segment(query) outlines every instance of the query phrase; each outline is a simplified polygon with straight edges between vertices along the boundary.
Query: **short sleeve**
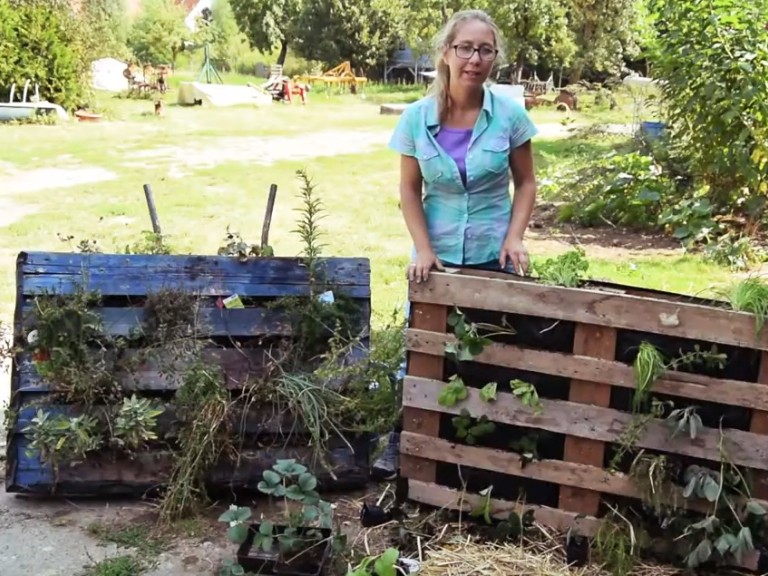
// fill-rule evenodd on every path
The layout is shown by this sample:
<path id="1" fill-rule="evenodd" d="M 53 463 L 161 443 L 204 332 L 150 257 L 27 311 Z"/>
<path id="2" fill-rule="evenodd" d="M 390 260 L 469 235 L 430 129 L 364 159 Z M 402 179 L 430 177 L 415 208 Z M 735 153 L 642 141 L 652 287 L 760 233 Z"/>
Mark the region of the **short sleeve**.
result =
<path id="1" fill-rule="evenodd" d="M 413 108 L 407 107 L 400 116 L 394 132 L 389 143 L 389 147 L 393 150 L 403 155 L 411 156 L 415 156 L 416 152 L 415 148 L 413 124 L 414 112 Z"/>
<path id="2" fill-rule="evenodd" d="M 514 102 L 511 107 L 510 145 L 512 149 L 517 148 L 535 136 L 539 132 L 534 124 L 525 108 L 516 102 Z"/>

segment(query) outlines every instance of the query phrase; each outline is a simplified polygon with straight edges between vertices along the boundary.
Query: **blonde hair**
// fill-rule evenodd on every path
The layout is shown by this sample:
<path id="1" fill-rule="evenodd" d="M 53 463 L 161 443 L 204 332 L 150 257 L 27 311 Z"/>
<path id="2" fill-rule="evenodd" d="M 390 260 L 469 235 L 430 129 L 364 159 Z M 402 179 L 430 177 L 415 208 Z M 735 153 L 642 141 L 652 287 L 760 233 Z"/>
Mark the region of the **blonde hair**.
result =
<path id="1" fill-rule="evenodd" d="M 499 55 L 494 66 L 498 65 L 499 60 L 504 52 L 503 43 L 499 29 L 491 17 L 485 12 L 481 10 L 465 10 L 454 13 L 435 38 L 435 64 L 436 76 L 430 88 L 429 93 L 434 94 L 437 100 L 440 121 L 445 120 L 450 109 L 451 103 L 449 90 L 450 82 L 450 68 L 444 60 L 445 51 L 451 46 L 461 26 L 467 22 L 476 21 L 482 22 L 491 28 L 494 38 L 495 46 L 499 51 Z"/>

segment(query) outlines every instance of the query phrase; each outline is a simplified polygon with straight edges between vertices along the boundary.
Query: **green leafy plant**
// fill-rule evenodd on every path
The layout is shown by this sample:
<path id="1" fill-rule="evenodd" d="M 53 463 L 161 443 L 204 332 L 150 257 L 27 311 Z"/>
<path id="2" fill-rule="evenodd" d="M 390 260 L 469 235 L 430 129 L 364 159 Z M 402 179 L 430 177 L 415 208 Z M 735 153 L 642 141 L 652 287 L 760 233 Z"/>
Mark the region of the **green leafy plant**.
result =
<path id="1" fill-rule="evenodd" d="M 358 566 L 348 571 L 346 576 L 369 576 L 372 574 L 379 576 L 399 576 L 400 573 L 397 566 L 400 555 L 398 548 L 387 548 L 381 555 L 375 556 L 368 556 L 362 560 Z"/>
<path id="2" fill-rule="evenodd" d="M 520 401 L 524 405 L 533 409 L 535 415 L 540 416 L 543 412 L 543 407 L 536 388 L 531 384 L 518 379 L 514 379 L 509 383 L 513 393 Z"/>
<path id="3" fill-rule="evenodd" d="M 541 282 L 545 284 L 567 287 L 578 287 L 583 281 L 586 273 L 589 267 L 589 263 L 586 258 L 584 251 L 580 246 L 556 257 L 547 259 L 543 261 L 534 261 L 532 270 L 538 277 Z"/>
<path id="4" fill-rule="evenodd" d="M 468 390 L 462 379 L 457 374 L 450 377 L 449 381 L 442 389 L 438 397 L 438 402 L 441 406 L 452 407 L 464 400 L 468 397 Z"/>
<path id="5" fill-rule="evenodd" d="M 83 414 L 76 416 L 68 416 L 64 414 L 54 414 L 38 409 L 36 414 L 22 431 L 29 439 L 27 453 L 30 457 L 38 453 L 42 462 L 51 464 L 57 477 L 60 463 L 65 462 L 72 464 L 85 457 L 87 453 L 99 449 L 102 443 L 102 437 L 97 419 L 87 414 Z"/>
<path id="6" fill-rule="evenodd" d="M 464 441 L 470 445 L 476 444 L 479 439 L 484 436 L 493 433 L 496 428 L 495 423 L 488 420 L 487 415 L 482 415 L 474 421 L 467 409 L 462 409 L 459 416 L 452 417 L 452 423 L 456 432 L 456 437 Z"/>
<path id="7" fill-rule="evenodd" d="M 691 440 L 695 439 L 699 430 L 703 429 L 703 424 L 700 417 L 696 412 L 696 407 L 689 407 L 682 409 L 674 409 L 664 421 L 672 431 L 671 438 L 673 438 L 687 429 L 689 433 Z"/>
<path id="8" fill-rule="evenodd" d="M 498 326 L 487 323 L 477 323 L 469 321 L 464 313 L 459 308 L 455 308 L 448 314 L 448 324 L 456 337 L 456 341 L 445 343 L 445 353 L 452 356 L 458 361 L 470 361 L 481 353 L 489 345 L 493 343 L 491 337 L 498 335 L 514 335 L 516 332 L 506 319 L 506 316 L 502 317 L 502 325 Z M 486 332 L 480 334 L 481 329 Z"/>
<path id="9" fill-rule="evenodd" d="M 248 507 L 242 507 L 232 504 L 228 509 L 219 516 L 218 521 L 228 523 L 227 536 L 233 543 L 240 544 L 244 542 L 247 538 L 248 532 L 248 526 L 247 521 L 252 517 L 252 510 Z"/>
<path id="10" fill-rule="evenodd" d="M 498 384 L 495 382 L 489 382 L 481 388 L 479 394 L 481 399 L 487 402 L 491 402 L 496 400 L 497 396 L 497 388 Z"/>
<path id="11" fill-rule="evenodd" d="M 755 335 L 759 334 L 768 316 L 768 283 L 758 277 L 753 276 L 744 279 L 729 288 L 725 295 L 734 310 L 751 313 L 755 315 Z"/>
<path id="12" fill-rule="evenodd" d="M 245 262 L 252 257 L 270 257 L 274 256 L 274 251 L 271 246 L 266 246 L 262 248 L 259 244 L 253 244 L 245 242 L 240 233 L 236 231 L 231 231 L 228 225 L 226 231 L 222 246 L 221 245 L 216 253 L 220 256 L 229 256 L 236 257 L 241 262 Z"/>
<path id="13" fill-rule="evenodd" d="M 113 434 L 113 438 L 117 445 L 122 448 L 135 449 L 139 448 L 149 441 L 157 439 L 156 429 L 157 425 L 157 417 L 164 412 L 164 408 L 160 406 L 154 406 L 149 398 L 139 398 L 134 394 L 129 398 L 124 398 L 123 403 L 119 410 L 115 419 Z"/>
<path id="14" fill-rule="evenodd" d="M 493 522 L 491 504 L 491 498 L 493 487 L 492 485 L 478 492 L 482 499 L 470 510 L 470 516 L 476 518 L 480 518 L 484 520 L 486 524 L 492 524 Z"/>
<path id="15" fill-rule="evenodd" d="M 273 498 L 282 498 L 284 502 L 284 519 L 286 526 L 284 531 L 269 530 L 272 526 L 265 522 L 267 526 L 257 537 L 260 544 L 265 551 L 270 551 L 274 539 L 278 542 L 281 554 L 285 555 L 290 552 L 301 552 L 322 539 L 322 534 L 318 529 L 332 529 L 332 508 L 329 502 L 321 500 L 316 488 L 318 483 L 316 477 L 303 465 L 293 459 L 277 460 L 272 468 L 263 472 L 263 478 L 257 486 L 259 491 Z M 258 544 L 255 538 L 254 545 Z"/>

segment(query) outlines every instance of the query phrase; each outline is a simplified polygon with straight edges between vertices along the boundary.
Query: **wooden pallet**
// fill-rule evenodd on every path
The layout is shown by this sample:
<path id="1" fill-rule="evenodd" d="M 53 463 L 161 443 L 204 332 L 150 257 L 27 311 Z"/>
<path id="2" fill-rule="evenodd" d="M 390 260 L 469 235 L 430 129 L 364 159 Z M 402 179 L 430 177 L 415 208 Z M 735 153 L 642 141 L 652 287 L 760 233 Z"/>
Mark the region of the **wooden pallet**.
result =
<path id="1" fill-rule="evenodd" d="M 137 495 L 161 485 L 168 477 L 173 454 L 163 447 L 153 447 L 131 459 L 117 452 L 104 450 L 71 467 L 62 465 L 55 481 L 51 467 L 40 463 L 39 454 L 27 455 L 28 439 L 22 432 L 40 407 L 53 413 L 71 408 L 52 398 L 53 386 L 38 375 L 25 337 L 36 326 L 33 311 L 36 294 L 69 295 L 80 289 L 100 294 L 103 306 L 93 310 L 101 317 L 105 333 L 114 336 L 126 336 L 142 326 L 146 315 L 143 302 L 147 296 L 169 289 L 182 290 L 198 298 L 200 337 L 206 339 L 205 362 L 222 368 L 224 386 L 237 393 L 249 382 L 263 376 L 270 359 L 278 353 L 275 342 L 291 337 L 291 324 L 284 311 L 267 307 L 268 302 L 284 296 L 309 296 L 309 271 L 300 260 L 291 258 L 262 258 L 242 263 L 232 257 L 45 253 L 29 252 L 20 254 L 17 261 L 17 293 L 14 326 L 14 343 L 21 351 L 15 357 L 12 370 L 12 407 L 19 415 L 9 439 L 6 469 L 6 491 L 32 493 Z M 277 458 L 296 458 L 307 463 L 310 455 L 306 431 L 297 426 L 292 415 L 271 406 L 255 405 L 235 414 L 246 442 L 239 465 L 218 465 L 209 478 L 212 489 L 255 488 L 263 470 L 270 467 Z M 362 344 L 348 359 L 354 361 L 367 353 L 370 318 L 370 264 L 365 258 L 328 258 L 323 263 L 328 285 L 333 286 L 336 294 L 348 296 L 356 307 L 357 333 L 363 335 Z M 351 447 L 341 439 L 330 445 L 328 455 L 335 477 L 318 465 L 315 471 L 323 488 L 342 488 L 364 486 L 368 479 L 369 441 L 358 437 Z M 173 394 L 182 381 L 161 373 L 161 367 L 149 360 L 119 378 L 123 389 L 164 401 L 166 410 L 157 421 L 161 434 L 179 427 L 174 415 Z M 221 308 L 217 302 L 235 293 L 247 301 L 244 308 Z"/>
<path id="2" fill-rule="evenodd" d="M 754 475 L 753 498 L 768 500 L 768 333 L 756 333 L 755 317 L 703 299 L 593 282 L 581 289 L 546 286 L 524 278 L 489 272 L 449 270 L 432 274 L 427 284 L 410 284 L 411 320 L 406 339 L 408 366 L 403 395 L 403 432 L 401 436 L 401 475 L 407 479 L 410 499 L 427 505 L 467 511 L 481 499 L 477 492 L 493 484 L 492 516 L 505 519 L 511 510 L 533 509 L 538 522 L 559 530 L 574 528 L 584 536 L 594 536 L 606 511 L 606 502 L 636 502 L 642 494 L 629 474 L 608 471 L 608 463 L 620 438 L 632 419 L 629 404 L 635 385 L 632 364 L 640 342 L 647 340 L 669 355 L 699 343 L 704 350 L 714 344 L 729 358 L 725 369 L 706 374 L 669 370 L 653 385 L 653 394 L 676 400 L 676 408 L 697 404 L 705 426 L 692 441 L 686 434 L 670 439 L 669 429 L 658 419 L 650 423 L 636 446 L 655 454 L 665 453 L 691 461 L 707 462 L 718 470 L 720 461 L 718 418 L 724 417 L 723 429 L 731 461 Z M 456 306 L 472 321 L 499 323 L 502 313 L 518 333 L 497 338 L 470 362 L 456 363 L 445 355 L 445 344 L 456 341 L 447 320 Z M 485 416 L 502 430 L 471 446 L 457 440 L 450 420 L 466 408 L 474 419 Z M 541 414 L 522 404 L 505 383 L 516 378 L 534 384 L 541 399 Z M 522 433 L 546 435 L 538 458 L 530 462 L 508 444 Z M 437 400 L 452 375 L 458 373 L 469 389 L 468 399 L 449 408 Z M 499 382 L 497 401 L 483 401 L 478 389 L 491 381 Z M 681 499 L 681 505 L 696 511 L 707 510 L 706 501 Z M 757 562 L 752 554 L 745 565 Z"/>

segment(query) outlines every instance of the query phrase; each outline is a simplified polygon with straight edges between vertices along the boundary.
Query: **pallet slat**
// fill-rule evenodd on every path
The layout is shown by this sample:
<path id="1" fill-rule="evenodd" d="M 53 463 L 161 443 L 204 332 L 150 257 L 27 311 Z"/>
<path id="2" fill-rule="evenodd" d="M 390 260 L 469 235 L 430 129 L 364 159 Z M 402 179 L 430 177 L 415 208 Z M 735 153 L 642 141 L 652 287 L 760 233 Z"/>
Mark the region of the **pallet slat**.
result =
<path id="1" fill-rule="evenodd" d="M 512 313 L 611 327 L 700 340 L 721 344 L 768 350 L 768 330 L 756 335 L 755 315 L 683 302 L 673 302 L 612 292 L 551 286 L 507 279 L 464 276 L 460 277 L 438 272 L 430 276 L 430 281 L 422 284 L 409 283 L 409 300 L 417 302 Z"/>
<path id="2" fill-rule="evenodd" d="M 435 380 L 406 376 L 403 393 L 403 405 L 429 411 L 458 415 L 463 407 L 473 415 L 486 414 L 489 420 L 519 426 L 535 428 L 551 432 L 606 442 L 617 442 L 631 420 L 631 415 L 617 410 L 571 402 L 545 399 L 541 401 L 543 413 L 537 417 L 531 408 L 522 405 L 512 393 L 500 392 L 496 401 L 488 403 L 481 399 L 478 390 L 469 390 L 469 396 L 462 404 L 452 407 L 441 406 L 437 399 L 445 383 Z M 671 440 L 669 429 L 658 421 L 649 423 L 645 436 L 637 442 L 637 446 L 646 449 L 675 453 L 720 463 L 721 458 L 719 448 L 719 430 L 702 428 L 694 439 L 679 436 Z M 768 436 L 733 429 L 725 431 L 728 442 L 729 457 L 734 464 L 761 470 L 768 470 Z"/>
<path id="3" fill-rule="evenodd" d="M 484 364 L 514 368 L 527 371 L 631 389 L 636 388 L 632 367 L 616 361 L 593 357 L 545 351 L 505 344 L 493 343 L 472 360 Z M 768 385 L 728 379 L 720 379 L 678 371 L 668 371 L 653 384 L 655 392 L 683 398 L 692 398 L 729 405 L 768 411 Z M 454 335 L 423 330 L 409 329 L 406 335 L 406 347 L 424 354 L 444 357 L 444 344 L 456 342 Z"/>

